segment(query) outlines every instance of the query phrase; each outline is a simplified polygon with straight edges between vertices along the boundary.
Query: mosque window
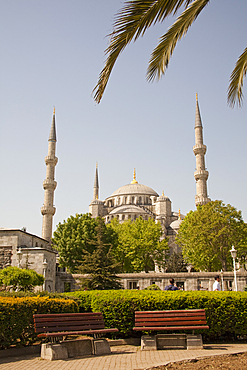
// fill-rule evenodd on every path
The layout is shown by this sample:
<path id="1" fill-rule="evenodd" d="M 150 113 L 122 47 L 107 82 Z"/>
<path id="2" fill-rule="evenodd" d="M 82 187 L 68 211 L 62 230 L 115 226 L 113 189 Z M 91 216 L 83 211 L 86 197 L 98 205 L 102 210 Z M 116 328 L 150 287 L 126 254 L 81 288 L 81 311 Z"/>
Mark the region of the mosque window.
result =
<path id="1" fill-rule="evenodd" d="M 118 205 L 120 205 L 121 200 L 119 196 L 118 201 Z"/>
<path id="2" fill-rule="evenodd" d="M 119 215 L 116 216 L 117 220 L 119 220 Z"/>
<path id="3" fill-rule="evenodd" d="M 128 215 L 128 219 L 131 219 L 131 215 Z"/>
<path id="4" fill-rule="evenodd" d="M 134 215 L 134 220 L 136 220 L 137 216 L 138 215 Z"/>
<path id="5" fill-rule="evenodd" d="M 142 204 L 142 197 L 140 195 L 139 200 L 139 204 Z"/>
<path id="6" fill-rule="evenodd" d="M 132 199 L 132 203 L 134 203 L 135 198 L 133 196 Z"/>
<path id="7" fill-rule="evenodd" d="M 125 219 L 125 215 L 122 215 L 122 220 L 124 220 Z"/>
<path id="8" fill-rule="evenodd" d="M 127 197 L 125 197 L 125 204 L 127 204 Z"/>

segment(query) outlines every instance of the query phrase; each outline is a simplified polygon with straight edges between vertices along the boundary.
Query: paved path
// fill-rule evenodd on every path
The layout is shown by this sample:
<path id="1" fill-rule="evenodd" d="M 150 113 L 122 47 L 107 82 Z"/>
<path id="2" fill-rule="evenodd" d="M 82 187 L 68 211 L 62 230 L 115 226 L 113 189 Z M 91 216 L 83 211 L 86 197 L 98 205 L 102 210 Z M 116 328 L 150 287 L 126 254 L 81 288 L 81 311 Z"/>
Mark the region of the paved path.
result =
<path id="1" fill-rule="evenodd" d="M 84 370 L 143 370 L 155 366 L 164 365 L 171 362 L 188 359 L 217 355 L 243 352 L 247 352 L 247 344 L 217 344 L 213 345 L 204 345 L 204 350 L 170 350 L 148 351 L 141 351 L 139 347 L 127 345 L 114 347 L 111 347 L 112 353 L 111 355 L 99 356 L 86 356 L 78 357 L 66 360 L 61 360 L 53 361 L 43 360 L 36 356 L 9 357 L 4 359 L 0 359 L 0 370 Z"/>

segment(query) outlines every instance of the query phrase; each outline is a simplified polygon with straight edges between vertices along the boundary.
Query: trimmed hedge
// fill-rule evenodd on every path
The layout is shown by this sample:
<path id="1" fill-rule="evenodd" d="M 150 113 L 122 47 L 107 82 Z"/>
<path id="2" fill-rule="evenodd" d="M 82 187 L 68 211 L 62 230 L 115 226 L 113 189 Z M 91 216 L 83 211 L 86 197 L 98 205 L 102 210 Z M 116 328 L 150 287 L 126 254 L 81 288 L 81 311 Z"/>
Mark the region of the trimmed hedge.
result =
<path id="1" fill-rule="evenodd" d="M 72 292 L 73 296 L 78 297 L 81 302 L 79 306 L 80 312 L 90 311 L 97 312 L 102 312 L 105 320 L 106 327 L 117 327 L 119 330 L 119 336 L 124 337 L 137 336 L 142 334 L 133 332 L 134 322 L 134 311 L 159 310 L 194 309 L 205 308 L 207 320 L 210 329 L 197 331 L 198 333 L 202 333 L 204 338 L 212 340 L 219 339 L 233 339 L 242 336 L 247 335 L 247 292 L 221 292 L 191 291 L 187 292 L 181 291 L 150 291 L 144 290 L 140 291 L 132 290 L 134 291 L 127 290 L 123 291 L 100 291 Z"/>
<path id="2" fill-rule="evenodd" d="M 30 345 L 37 341 L 37 336 L 34 332 L 33 318 L 33 314 L 42 313 L 78 312 L 78 305 L 72 299 L 51 299 L 48 297 L 25 297 L 21 298 L 5 297 L 0 297 L 0 348 L 3 349 L 8 348 L 13 345 L 22 346 Z"/>

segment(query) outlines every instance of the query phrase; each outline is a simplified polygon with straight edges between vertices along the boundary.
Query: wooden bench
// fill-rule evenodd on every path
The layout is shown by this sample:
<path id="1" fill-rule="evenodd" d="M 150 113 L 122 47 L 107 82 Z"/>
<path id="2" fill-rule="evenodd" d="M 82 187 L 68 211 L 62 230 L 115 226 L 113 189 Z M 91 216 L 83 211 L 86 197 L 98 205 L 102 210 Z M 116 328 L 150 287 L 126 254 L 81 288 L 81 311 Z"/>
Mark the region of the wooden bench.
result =
<path id="1" fill-rule="evenodd" d="M 194 330 L 199 329 L 209 329 L 206 319 L 205 310 L 203 309 L 194 309 L 190 310 L 149 311 L 140 311 L 135 312 L 135 327 L 132 329 L 135 331 L 152 332 L 163 331 L 192 330 L 194 335 L 187 335 L 187 348 L 191 349 L 193 345 L 198 348 L 201 347 L 202 349 L 202 340 L 200 335 L 196 336 L 194 334 Z M 156 337 L 152 337 L 152 344 L 146 346 L 150 346 L 150 349 L 154 349 L 157 348 Z M 149 349 L 145 348 L 145 338 L 143 335 L 142 340 L 142 349 Z"/>
<path id="2" fill-rule="evenodd" d="M 69 335 L 91 335 L 95 338 L 103 334 L 109 333 L 118 332 L 118 328 L 105 328 L 104 320 L 102 313 L 73 313 L 51 314 L 33 314 L 35 332 L 38 333 L 38 337 L 43 337 L 50 338 L 54 341 L 58 341 L 59 337 L 65 337 Z"/>
<path id="3" fill-rule="evenodd" d="M 209 326 L 207 325 L 205 311 L 204 309 L 194 309 L 190 310 L 181 310 L 159 311 L 135 311 L 135 326 L 132 330 L 139 331 L 163 331 L 186 330 L 205 329 L 209 329 Z"/>

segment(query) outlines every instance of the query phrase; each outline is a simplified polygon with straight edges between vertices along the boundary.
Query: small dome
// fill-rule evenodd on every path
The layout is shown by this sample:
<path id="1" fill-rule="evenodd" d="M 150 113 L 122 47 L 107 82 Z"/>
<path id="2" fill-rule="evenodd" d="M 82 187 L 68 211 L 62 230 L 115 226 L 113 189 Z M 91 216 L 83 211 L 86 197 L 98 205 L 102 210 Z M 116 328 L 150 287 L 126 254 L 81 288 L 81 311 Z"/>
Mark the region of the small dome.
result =
<path id="1" fill-rule="evenodd" d="M 168 201 L 166 200 L 170 201 L 170 199 L 166 196 L 162 195 L 158 197 L 157 200 L 158 201 Z"/>
<path id="2" fill-rule="evenodd" d="M 95 200 L 92 200 L 90 205 L 95 204 L 103 204 L 104 202 L 98 199 L 93 199 Z"/>
<path id="3" fill-rule="evenodd" d="M 170 227 L 174 230 L 178 230 L 182 222 L 182 221 L 183 220 L 179 219 L 174 221 L 170 224 Z"/>
<path id="4" fill-rule="evenodd" d="M 133 183 L 135 184 L 128 184 L 117 189 L 112 195 L 112 196 L 125 195 L 133 195 L 137 194 L 144 195 L 155 196 L 157 197 L 158 195 L 154 190 L 149 187 L 148 186 L 137 183 Z"/>

